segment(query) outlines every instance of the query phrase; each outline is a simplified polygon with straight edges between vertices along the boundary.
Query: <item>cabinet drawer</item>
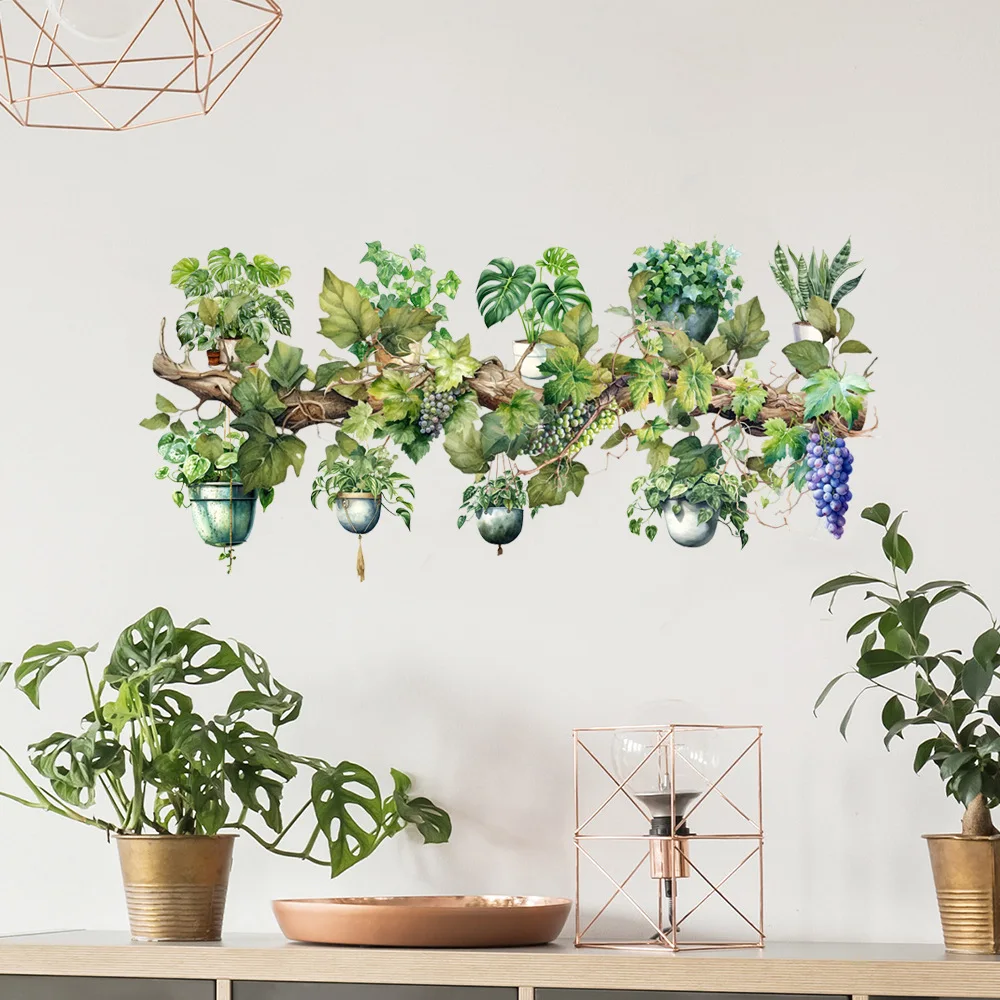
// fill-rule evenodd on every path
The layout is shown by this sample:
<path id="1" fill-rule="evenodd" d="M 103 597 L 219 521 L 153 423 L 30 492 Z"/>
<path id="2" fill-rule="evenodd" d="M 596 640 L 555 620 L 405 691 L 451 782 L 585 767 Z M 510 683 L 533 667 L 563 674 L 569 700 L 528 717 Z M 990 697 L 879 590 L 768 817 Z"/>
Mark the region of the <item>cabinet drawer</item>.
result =
<path id="1" fill-rule="evenodd" d="M 517 1000 L 517 990 L 513 988 L 361 984 L 318 984 L 263 982 L 233 982 L 232 987 L 232 1000 Z"/>
<path id="2" fill-rule="evenodd" d="M 851 997 L 826 994 L 755 994 L 699 992 L 583 989 L 561 989 L 541 988 L 536 990 L 536 1000 L 851 1000 Z"/>
<path id="3" fill-rule="evenodd" d="M 77 977 L 13 976 L 0 975 L 0 1000 L 216 1000 L 215 982 L 203 981 Z"/>

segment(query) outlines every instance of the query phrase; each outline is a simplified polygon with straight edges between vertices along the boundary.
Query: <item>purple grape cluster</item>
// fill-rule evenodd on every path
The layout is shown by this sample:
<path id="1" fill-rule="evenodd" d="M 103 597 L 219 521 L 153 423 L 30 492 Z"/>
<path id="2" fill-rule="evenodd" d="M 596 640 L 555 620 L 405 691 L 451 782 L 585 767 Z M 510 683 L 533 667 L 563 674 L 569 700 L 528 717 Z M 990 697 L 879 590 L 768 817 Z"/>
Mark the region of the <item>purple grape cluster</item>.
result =
<path id="1" fill-rule="evenodd" d="M 815 432 L 810 435 L 806 456 L 807 463 L 810 467 L 806 482 L 815 501 L 817 515 L 825 520 L 827 529 L 835 538 L 841 538 L 844 530 L 845 518 L 852 496 L 848 483 L 853 466 L 853 458 L 843 438 L 835 438 L 828 432 L 819 433 Z"/>

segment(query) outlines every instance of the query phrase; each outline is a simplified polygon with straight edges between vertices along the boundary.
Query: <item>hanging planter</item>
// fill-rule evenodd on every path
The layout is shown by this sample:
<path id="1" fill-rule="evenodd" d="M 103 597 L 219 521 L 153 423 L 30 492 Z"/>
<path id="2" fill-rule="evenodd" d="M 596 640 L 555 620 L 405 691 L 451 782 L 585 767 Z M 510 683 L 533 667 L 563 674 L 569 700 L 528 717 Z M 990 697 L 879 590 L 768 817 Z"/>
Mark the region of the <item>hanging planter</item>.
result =
<path id="1" fill-rule="evenodd" d="M 693 503 L 682 497 L 666 501 L 660 508 L 668 534 L 674 542 L 685 547 L 700 547 L 711 541 L 716 532 L 719 516 L 707 503 Z"/>
<path id="2" fill-rule="evenodd" d="M 503 555 L 503 547 L 517 539 L 523 528 L 524 510 L 529 504 L 527 493 L 521 476 L 512 468 L 500 475 L 482 480 L 468 487 L 463 494 L 460 514 L 457 524 L 460 529 L 474 513 L 478 530 L 482 538 L 491 545 L 497 545 L 497 555 Z"/>
<path id="3" fill-rule="evenodd" d="M 338 443 L 327 447 L 325 459 L 321 462 L 312 489 L 311 500 L 315 508 L 320 494 L 326 493 L 328 506 L 335 512 L 341 526 L 347 531 L 358 536 L 356 570 L 360 582 L 364 582 L 366 570 L 361 537 L 377 527 L 383 506 L 401 519 L 409 530 L 413 504 L 401 496 L 402 491 L 414 496 L 413 486 L 402 473 L 391 471 L 397 457 L 388 451 L 385 444 L 368 449 L 341 431 L 338 435 Z"/>
<path id="4" fill-rule="evenodd" d="M 214 547 L 227 548 L 242 544 L 248 539 L 254 525 L 258 494 L 253 490 L 247 490 L 238 482 L 196 483 L 188 487 L 188 492 L 192 516 L 196 529 L 203 542 Z"/>

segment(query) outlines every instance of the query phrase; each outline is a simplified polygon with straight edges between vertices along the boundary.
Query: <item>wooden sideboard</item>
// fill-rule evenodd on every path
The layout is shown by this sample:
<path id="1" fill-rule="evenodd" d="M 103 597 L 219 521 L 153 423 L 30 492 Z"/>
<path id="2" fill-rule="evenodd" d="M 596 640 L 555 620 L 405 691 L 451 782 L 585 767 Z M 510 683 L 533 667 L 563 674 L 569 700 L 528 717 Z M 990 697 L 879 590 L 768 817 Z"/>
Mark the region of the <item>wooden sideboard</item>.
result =
<path id="1" fill-rule="evenodd" d="M 708 1000 L 714 994 L 776 1000 L 787 997 L 827 997 L 854 1000 L 901 997 L 1000 998 L 1000 958 L 948 955 L 939 946 L 772 943 L 762 950 L 718 950 L 673 954 L 650 949 L 623 950 L 577 949 L 567 944 L 517 949 L 477 950 L 422 950 L 343 948 L 294 944 L 273 935 L 230 935 L 221 944 L 147 944 L 131 942 L 125 934 L 94 932 L 63 932 L 0 938 L 0 1000 L 623 1000 L 668 1000 Z"/>

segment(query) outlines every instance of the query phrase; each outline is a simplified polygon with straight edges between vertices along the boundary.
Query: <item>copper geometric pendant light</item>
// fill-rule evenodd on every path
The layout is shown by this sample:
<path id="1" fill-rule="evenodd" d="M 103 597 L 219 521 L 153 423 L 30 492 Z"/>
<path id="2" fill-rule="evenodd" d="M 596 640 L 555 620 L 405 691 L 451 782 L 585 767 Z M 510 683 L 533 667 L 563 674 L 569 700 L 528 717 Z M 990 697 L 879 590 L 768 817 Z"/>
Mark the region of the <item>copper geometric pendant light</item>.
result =
<path id="1" fill-rule="evenodd" d="M 0 0 L 0 105 L 23 126 L 118 132 L 209 113 L 283 19 L 277 0 Z"/>

